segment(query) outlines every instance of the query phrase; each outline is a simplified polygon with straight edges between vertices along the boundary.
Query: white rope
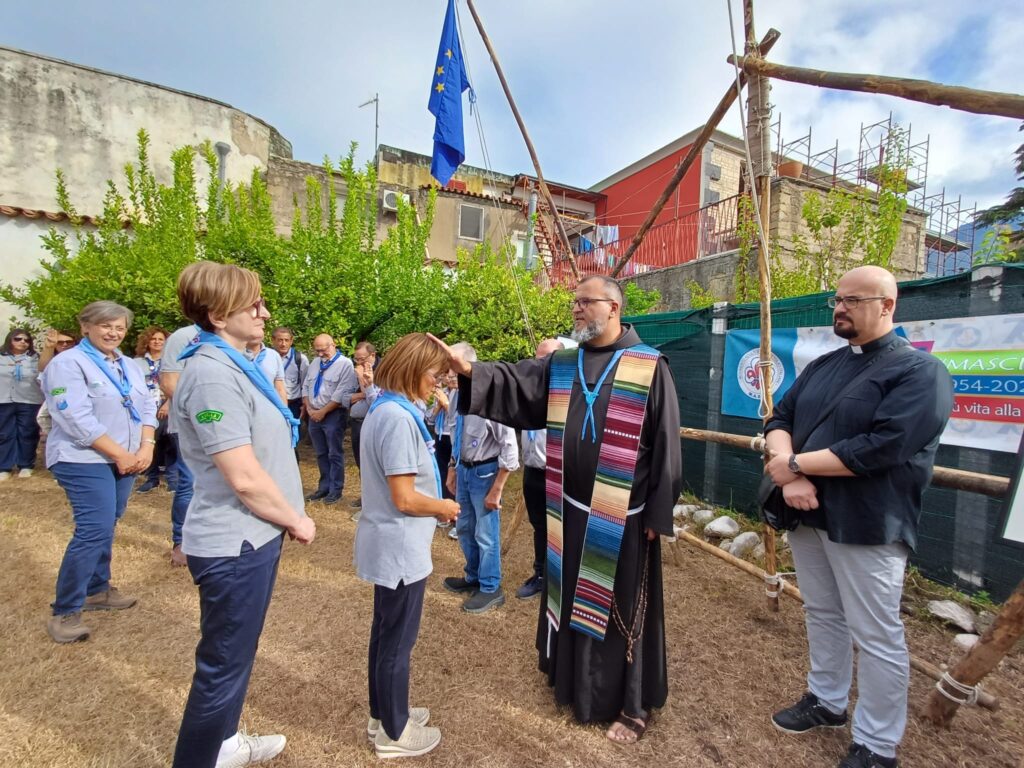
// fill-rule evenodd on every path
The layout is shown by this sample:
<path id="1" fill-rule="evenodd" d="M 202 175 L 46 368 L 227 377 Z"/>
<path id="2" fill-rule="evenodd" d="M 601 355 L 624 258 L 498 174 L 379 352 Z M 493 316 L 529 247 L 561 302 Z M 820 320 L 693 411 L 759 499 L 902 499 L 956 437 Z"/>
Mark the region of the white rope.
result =
<path id="1" fill-rule="evenodd" d="M 500 230 L 503 245 L 502 249 L 510 274 L 524 324 L 532 345 L 536 348 L 537 342 L 536 337 L 530 321 L 527 306 L 515 271 L 511 253 L 511 243 L 503 214 L 503 210 L 493 196 L 487 196 L 496 215 Z M 492 168 L 481 117 L 481 110 L 478 102 L 474 101 L 471 105 L 476 107 L 470 110 L 474 115 L 485 168 L 493 188 L 497 189 L 497 180 Z M 462 31 L 461 16 L 458 3 L 455 3 L 463 64 L 466 68 L 467 77 L 473 82 L 467 55 L 465 42 Z"/>
<path id="2" fill-rule="evenodd" d="M 777 598 L 783 591 L 784 577 L 795 577 L 795 572 L 783 572 L 785 573 L 765 574 L 764 579 L 766 587 L 765 595 L 770 598 Z"/>
<path id="3" fill-rule="evenodd" d="M 945 697 L 949 700 L 959 705 L 976 705 L 980 690 L 980 686 L 970 686 L 962 684 L 956 680 L 946 671 L 935 685 L 936 689 Z M 963 698 L 960 699 L 944 686 L 948 686 Z"/>

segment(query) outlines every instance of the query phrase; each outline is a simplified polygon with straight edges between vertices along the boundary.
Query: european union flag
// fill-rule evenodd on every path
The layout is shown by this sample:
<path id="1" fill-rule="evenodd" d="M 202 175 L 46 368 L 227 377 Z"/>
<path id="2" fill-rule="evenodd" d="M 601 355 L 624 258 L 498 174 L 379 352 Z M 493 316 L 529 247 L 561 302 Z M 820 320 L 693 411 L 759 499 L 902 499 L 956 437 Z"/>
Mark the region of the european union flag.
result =
<path id="1" fill-rule="evenodd" d="M 446 185 L 458 167 L 465 159 L 462 106 L 461 94 L 470 87 L 464 64 L 459 40 L 454 0 L 449 0 L 439 47 L 428 108 L 436 119 L 431 174 L 442 186 Z"/>

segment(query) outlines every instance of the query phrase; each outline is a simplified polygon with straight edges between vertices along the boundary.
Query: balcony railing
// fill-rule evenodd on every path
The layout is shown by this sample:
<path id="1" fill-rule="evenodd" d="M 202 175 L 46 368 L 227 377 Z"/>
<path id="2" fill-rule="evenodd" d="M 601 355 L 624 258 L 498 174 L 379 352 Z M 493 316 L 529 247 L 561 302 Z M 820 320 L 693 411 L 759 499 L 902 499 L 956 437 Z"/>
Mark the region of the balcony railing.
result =
<path id="1" fill-rule="evenodd" d="M 704 257 L 736 249 L 739 244 L 737 229 L 739 195 L 712 204 L 675 219 L 651 227 L 644 239 L 620 274 L 626 276 L 679 265 Z M 595 247 L 586 253 L 574 254 L 581 275 L 609 274 L 628 249 L 633 240 L 631 236 L 615 242 Z M 566 284 L 572 282 L 572 274 L 567 259 L 556 255 L 549 271 L 552 280 Z"/>

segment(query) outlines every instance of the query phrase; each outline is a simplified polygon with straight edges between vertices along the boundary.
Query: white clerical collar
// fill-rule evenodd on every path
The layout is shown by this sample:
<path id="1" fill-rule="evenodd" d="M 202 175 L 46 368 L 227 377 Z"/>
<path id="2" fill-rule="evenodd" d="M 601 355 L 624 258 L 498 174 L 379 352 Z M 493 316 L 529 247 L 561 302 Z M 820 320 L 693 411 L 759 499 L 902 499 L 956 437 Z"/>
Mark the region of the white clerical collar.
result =
<path id="1" fill-rule="evenodd" d="M 850 344 L 850 348 L 853 353 L 858 355 L 863 354 L 863 350 L 862 346 Z"/>

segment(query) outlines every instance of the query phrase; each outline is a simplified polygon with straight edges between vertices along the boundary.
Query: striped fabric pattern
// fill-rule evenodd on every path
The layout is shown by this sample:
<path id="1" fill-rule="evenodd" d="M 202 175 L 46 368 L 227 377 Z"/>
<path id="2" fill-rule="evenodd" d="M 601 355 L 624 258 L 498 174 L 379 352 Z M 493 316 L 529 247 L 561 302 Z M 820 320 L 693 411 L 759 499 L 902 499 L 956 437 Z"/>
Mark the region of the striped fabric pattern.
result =
<path id="1" fill-rule="evenodd" d="M 659 355 L 657 351 L 647 345 L 636 345 L 625 352 L 616 367 L 601 444 L 576 593 L 573 597 L 571 628 L 600 640 L 604 639 L 610 614 L 614 583 L 649 393 Z M 555 353 L 551 366 L 548 414 L 548 463 L 546 483 L 548 536 L 547 610 L 549 622 L 558 630 L 561 611 L 562 571 L 563 435 L 570 394 L 577 367 L 578 349 Z"/>

